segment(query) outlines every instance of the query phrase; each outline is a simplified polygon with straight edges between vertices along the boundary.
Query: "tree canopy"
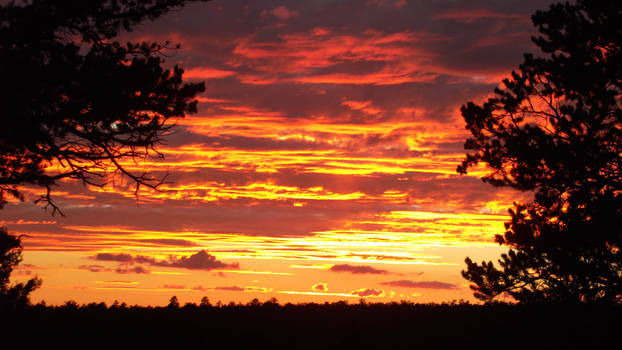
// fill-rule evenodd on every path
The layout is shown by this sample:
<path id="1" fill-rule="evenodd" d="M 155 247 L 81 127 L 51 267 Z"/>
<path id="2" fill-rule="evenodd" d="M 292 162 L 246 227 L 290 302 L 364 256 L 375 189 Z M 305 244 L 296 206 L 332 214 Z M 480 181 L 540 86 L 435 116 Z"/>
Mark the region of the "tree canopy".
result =
<path id="1" fill-rule="evenodd" d="M 593 0 L 579 0 L 575 3 L 552 4 L 548 10 L 536 12 L 531 18 L 541 35 L 532 39 L 542 52 L 538 55 L 526 54 L 523 62 L 510 78 L 503 81 L 504 87 L 495 89 L 495 96 L 480 105 L 469 101 L 460 111 L 472 136 L 465 142 L 465 148 L 471 151 L 457 170 L 463 174 L 480 161 L 486 163 L 492 171 L 482 179 L 495 186 L 508 186 L 519 190 L 535 192 L 532 203 L 515 203 L 505 234 L 496 236 L 497 243 L 511 247 L 509 252 L 501 256 L 498 269 L 492 262 L 475 263 L 468 258 L 463 276 L 471 282 L 477 298 L 489 301 L 506 293 L 520 302 L 621 302 L 622 296 L 622 66 L 622 2 Z"/>
<path id="2" fill-rule="evenodd" d="M 204 84 L 184 84 L 182 78 L 183 70 L 176 66 L 171 69 L 164 69 L 163 52 L 170 48 L 168 43 L 120 43 L 113 40 L 121 31 L 130 31 L 142 21 L 155 19 L 168 11 L 179 8 L 189 1 L 183 0 L 117 0 L 59 1 L 32 0 L 23 2 L 11 1 L 0 7 L 0 64 L 3 81 L 0 97 L 1 112 L 0 145 L 0 206 L 5 203 L 9 194 L 22 199 L 19 185 L 35 185 L 47 190 L 41 199 L 57 211 L 49 191 L 60 179 L 73 178 L 90 185 L 104 186 L 111 171 L 134 181 L 137 190 L 143 185 L 155 188 L 163 180 L 146 174 L 128 171 L 120 162 L 124 158 L 161 156 L 156 147 L 171 127 L 168 119 L 196 112 L 196 95 L 204 90 Z"/>
<path id="3" fill-rule="evenodd" d="M 0 227 L 0 310 L 13 309 L 23 307 L 29 303 L 29 294 L 40 286 L 42 282 L 38 277 L 29 279 L 26 283 L 16 283 L 11 285 L 10 280 L 10 275 L 15 267 L 22 261 L 22 255 L 21 238 L 8 234 L 5 228 Z"/>
<path id="4" fill-rule="evenodd" d="M 183 70 L 176 66 L 172 69 L 164 69 L 163 52 L 169 49 L 168 43 L 120 43 L 113 40 L 122 30 L 129 31 L 144 20 L 152 20 L 193 0 L 97 0 L 81 1 L 27 0 L 5 2 L 0 8 L 0 71 L 3 81 L 0 98 L 0 208 L 6 203 L 8 194 L 23 200 L 20 186 L 28 185 L 42 187 L 47 191 L 40 199 L 52 207 L 54 215 L 59 210 L 51 196 L 51 188 L 64 178 L 76 179 L 87 185 L 105 186 L 111 172 L 133 180 L 138 192 L 140 185 L 156 188 L 162 180 L 147 174 L 128 171 L 120 162 L 126 158 L 161 156 L 157 147 L 171 127 L 169 119 L 197 111 L 195 96 L 204 90 L 204 84 L 184 84 L 182 78 Z M 24 283 L 9 285 L 10 273 L 21 260 L 21 238 L 8 233 L 5 228 L 0 228 L 0 305 L 28 304 L 28 295 L 42 283 L 36 277 Z"/>

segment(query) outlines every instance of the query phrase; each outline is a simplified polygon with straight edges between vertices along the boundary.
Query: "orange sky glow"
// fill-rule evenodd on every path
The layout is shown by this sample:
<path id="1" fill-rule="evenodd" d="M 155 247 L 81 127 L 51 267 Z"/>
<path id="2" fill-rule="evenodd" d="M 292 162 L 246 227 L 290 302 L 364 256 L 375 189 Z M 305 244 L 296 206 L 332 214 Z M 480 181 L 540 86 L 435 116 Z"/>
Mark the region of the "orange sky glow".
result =
<path id="1" fill-rule="evenodd" d="M 468 135 L 458 108 L 469 100 L 480 102 L 521 62 L 523 52 L 534 51 L 528 37 L 534 33 L 528 16 L 548 2 L 378 0 L 372 1 L 216 1 L 194 4 L 123 35 L 123 40 L 171 41 L 182 45 L 165 63 L 184 67 L 186 81 L 205 81 L 206 90 L 199 98 L 199 113 L 173 121 L 176 126 L 159 149 L 165 159 L 125 160 L 121 163 L 130 170 L 167 178 L 158 191 L 143 189 L 137 197 L 132 186 L 110 173 L 111 184 L 102 189 L 65 181 L 52 193 L 66 216 L 53 216 L 32 202 L 42 191 L 37 188 L 23 188 L 27 201 L 8 203 L 0 213 L 0 221 L 11 233 L 23 235 L 24 260 L 11 277 L 18 282 L 36 275 L 43 279 L 43 286 L 32 295 L 32 301 L 59 304 L 71 299 L 81 303 L 118 300 L 129 304 L 164 305 L 173 294 L 182 302 L 197 302 L 205 295 L 213 302 L 243 302 L 274 297 L 281 302 L 317 302 L 345 300 L 436 302 L 464 299 L 475 301 L 461 273 L 466 255 L 477 261 L 494 259 L 507 249 L 494 244 L 494 234 L 502 234 L 511 202 L 527 200 L 531 194 L 493 187 L 478 179 L 487 171 L 482 166 L 461 177 L 455 169 L 464 156 L 463 142 Z"/>

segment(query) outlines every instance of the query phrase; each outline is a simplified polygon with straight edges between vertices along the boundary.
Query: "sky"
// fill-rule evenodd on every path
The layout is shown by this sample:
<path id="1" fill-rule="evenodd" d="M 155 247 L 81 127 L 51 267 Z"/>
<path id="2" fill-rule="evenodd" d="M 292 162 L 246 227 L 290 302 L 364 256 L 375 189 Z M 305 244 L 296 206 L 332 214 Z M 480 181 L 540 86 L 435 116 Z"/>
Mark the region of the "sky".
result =
<path id="1" fill-rule="evenodd" d="M 32 294 L 32 301 L 59 305 L 70 299 L 82 303 L 118 300 L 133 305 L 165 305 L 173 294 L 183 303 L 199 301 L 203 296 L 225 303 L 276 298 L 281 302 L 388 301 L 435 302 L 475 299 L 461 273 L 467 255 L 476 261 L 494 260 L 507 249 L 494 243 L 494 234 L 502 234 L 512 202 L 530 200 L 530 194 L 490 186 L 479 179 L 487 171 L 483 165 L 462 176 L 455 171 L 465 154 L 463 143 L 468 136 L 459 108 L 468 101 L 483 102 L 521 62 L 523 53 L 536 51 L 529 38 L 536 33 L 529 18 L 537 9 L 546 9 L 551 1 L 533 0 L 369 0 L 258 1 L 215 0 L 188 6 L 122 35 L 122 40 L 169 41 L 182 47 L 167 52 L 166 65 L 184 67 L 186 82 L 205 81 L 206 91 L 199 96 L 198 113 L 175 121 L 174 131 L 159 148 L 165 159 L 127 160 L 122 164 L 136 172 L 148 171 L 167 180 L 158 191 L 142 190 L 136 198 L 133 187 L 116 176 L 104 189 L 64 180 L 52 193 L 65 216 L 54 215 L 33 203 L 42 189 L 24 188 L 25 202 L 10 202 L 0 213 L 0 224 L 22 237 L 24 260 L 11 277 L 17 282 L 39 275 L 44 285 Z"/>

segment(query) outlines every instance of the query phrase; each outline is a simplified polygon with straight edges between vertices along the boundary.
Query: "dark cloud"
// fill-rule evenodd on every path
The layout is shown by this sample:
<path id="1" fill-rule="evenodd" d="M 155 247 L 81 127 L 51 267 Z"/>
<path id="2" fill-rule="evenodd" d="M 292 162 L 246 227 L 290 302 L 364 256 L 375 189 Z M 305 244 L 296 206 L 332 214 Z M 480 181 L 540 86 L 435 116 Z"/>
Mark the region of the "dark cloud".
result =
<path id="1" fill-rule="evenodd" d="M 114 272 L 120 274 L 129 274 L 133 273 L 138 274 L 150 274 L 150 271 L 146 269 L 141 266 L 130 267 L 126 266 L 133 263 L 133 261 L 129 262 L 124 260 L 121 265 L 116 268 L 109 268 L 102 265 L 90 264 L 92 265 L 82 265 L 78 266 L 78 270 L 79 269 L 87 270 L 91 272 Z M 115 261 L 113 260 L 103 260 L 106 261 Z"/>
<path id="2" fill-rule="evenodd" d="M 207 270 L 223 268 L 224 269 L 235 269 L 239 268 L 239 263 L 228 264 L 217 260 L 214 256 L 209 254 L 204 250 L 202 250 L 188 257 L 181 257 L 177 259 L 171 259 L 168 261 L 160 261 L 151 265 L 157 266 L 174 267 L 199 270 Z"/>
<path id="3" fill-rule="evenodd" d="M 140 255 L 138 255 L 133 257 L 133 259 L 132 263 L 138 263 L 151 265 L 158 266 L 162 266 L 162 262 L 157 260 L 154 258 L 146 256 Z"/>
<path id="4" fill-rule="evenodd" d="M 397 281 L 383 282 L 380 284 L 396 287 L 413 288 L 436 289 L 456 289 L 460 288 L 457 285 L 449 283 L 438 281 L 422 281 L 416 282 L 418 281 L 404 280 L 399 280 Z"/>
<path id="5" fill-rule="evenodd" d="M 150 274 L 150 271 L 145 269 L 141 266 L 137 266 L 132 268 L 124 267 L 119 267 L 114 270 L 116 273 L 123 274 L 135 273 L 138 274 Z"/>
<path id="6" fill-rule="evenodd" d="M 312 286 L 312 290 L 317 291 L 327 291 L 328 289 L 327 283 L 320 282 Z"/>
<path id="7" fill-rule="evenodd" d="M 361 266 L 345 264 L 337 264 L 339 265 L 334 265 L 329 269 L 334 272 L 348 272 L 354 274 L 388 274 L 390 271 L 384 270 L 376 269 L 370 266 Z"/>
<path id="8" fill-rule="evenodd" d="M 91 259 L 103 261 L 115 261 L 127 264 L 132 264 L 136 263 L 143 264 L 147 264 L 152 266 L 169 267 L 181 268 L 197 270 L 228 269 L 236 269 L 240 267 L 238 263 L 229 264 L 216 260 L 215 256 L 211 255 L 204 250 L 198 252 L 187 257 L 183 256 L 178 258 L 171 257 L 167 260 L 158 260 L 151 257 L 141 255 L 133 256 L 126 254 L 98 253 Z M 141 273 L 148 273 L 140 267 L 136 267 L 130 272 Z M 126 273 L 131 270 L 120 268 L 118 272 L 121 273 Z M 119 272 L 119 271 L 126 271 L 126 272 Z"/>
<path id="9" fill-rule="evenodd" d="M 133 263 L 133 258 L 131 255 L 122 253 L 118 254 L 108 253 L 99 253 L 92 257 L 92 259 L 100 261 L 112 261 L 126 263 Z"/>
<path id="10" fill-rule="evenodd" d="M 547 0 L 502 1 L 409 1 L 398 7 L 389 1 L 374 2 L 357 0 L 347 1 L 290 1 L 285 8 L 276 1 L 215 1 L 205 4 L 193 5 L 138 28 L 130 36 L 158 41 L 180 40 L 183 48 L 176 55 L 188 70 L 197 67 L 208 67 L 213 70 L 229 72 L 227 76 L 217 75 L 206 80 L 208 95 L 267 111 L 278 111 L 289 117 L 302 115 L 307 118 L 322 115 L 342 121 L 349 111 L 340 103 L 343 97 L 369 100 L 390 114 L 409 102 L 428 109 L 438 106 L 457 106 L 479 94 L 472 89 L 483 86 L 486 92 L 490 91 L 490 83 L 471 79 L 475 76 L 508 73 L 522 58 L 522 53 L 533 47 L 528 37 L 535 31 L 528 18 L 536 9 L 544 8 L 551 2 Z M 395 85 L 347 84 L 336 87 L 331 84 L 299 84 L 294 79 L 334 74 L 357 74 L 362 77 L 406 67 L 413 62 L 418 64 L 397 75 L 433 73 L 436 80 Z M 271 83 L 247 84 L 250 76 Z M 281 7 L 279 13 L 300 15 L 275 17 L 269 14 Z M 389 37 L 404 34 L 404 39 L 374 40 L 378 37 Z M 448 113 L 431 113 L 435 119 L 447 117 Z M 274 26 L 277 18 L 282 20 L 282 25 Z M 350 111 L 355 118 L 361 116 L 359 112 Z M 399 50 L 394 54 L 387 54 L 388 49 Z"/>

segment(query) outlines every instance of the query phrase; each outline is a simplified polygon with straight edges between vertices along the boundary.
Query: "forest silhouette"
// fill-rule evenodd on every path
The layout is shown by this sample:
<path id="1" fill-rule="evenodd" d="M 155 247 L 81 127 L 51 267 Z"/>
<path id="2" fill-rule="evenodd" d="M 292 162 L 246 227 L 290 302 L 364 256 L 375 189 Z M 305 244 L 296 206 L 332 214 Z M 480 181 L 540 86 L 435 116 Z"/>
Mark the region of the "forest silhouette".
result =
<path id="1" fill-rule="evenodd" d="M 23 344 L 25 338 L 32 345 L 64 344 L 70 346 L 92 344 L 103 346 L 217 346 L 225 348 L 253 348 L 260 347 L 305 349 L 330 348 L 346 348 L 411 349 L 416 347 L 435 348 L 486 348 L 491 347 L 524 348 L 526 342 L 535 342 L 534 348 L 604 348 L 619 343 L 618 334 L 622 308 L 603 305 L 515 305 L 496 303 L 481 305 L 458 302 L 435 304 L 414 304 L 410 302 L 370 303 L 363 300 L 353 304 L 342 301 L 331 303 L 279 304 L 274 298 L 264 302 L 255 299 L 247 303 L 211 304 L 205 296 L 200 305 L 188 302 L 181 307 L 176 297 L 172 297 L 168 306 L 160 307 L 131 306 L 116 302 L 108 307 L 105 303 L 93 303 L 82 305 L 69 301 L 59 306 L 34 305 L 20 312 L 4 314 L 2 331 L 12 336 L 2 340 L 6 346 Z"/>

